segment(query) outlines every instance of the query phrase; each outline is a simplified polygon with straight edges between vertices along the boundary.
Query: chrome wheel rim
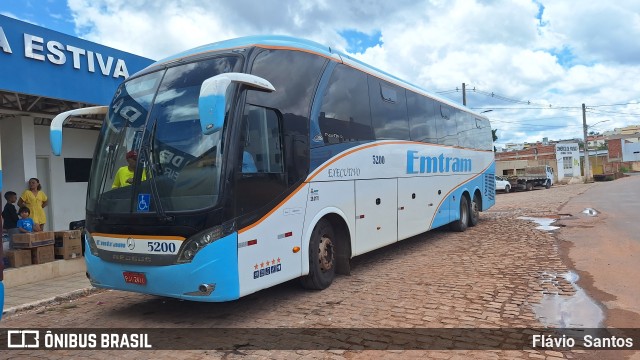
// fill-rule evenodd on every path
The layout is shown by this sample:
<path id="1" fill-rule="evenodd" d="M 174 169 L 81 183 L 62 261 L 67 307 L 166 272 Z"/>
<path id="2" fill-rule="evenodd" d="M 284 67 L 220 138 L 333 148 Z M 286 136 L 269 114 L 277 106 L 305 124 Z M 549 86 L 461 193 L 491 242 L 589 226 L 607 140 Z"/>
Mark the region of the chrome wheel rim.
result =
<path id="1" fill-rule="evenodd" d="M 319 261 L 320 269 L 325 272 L 331 269 L 333 265 L 333 245 L 331 239 L 325 235 L 320 238 L 319 251 Z"/>

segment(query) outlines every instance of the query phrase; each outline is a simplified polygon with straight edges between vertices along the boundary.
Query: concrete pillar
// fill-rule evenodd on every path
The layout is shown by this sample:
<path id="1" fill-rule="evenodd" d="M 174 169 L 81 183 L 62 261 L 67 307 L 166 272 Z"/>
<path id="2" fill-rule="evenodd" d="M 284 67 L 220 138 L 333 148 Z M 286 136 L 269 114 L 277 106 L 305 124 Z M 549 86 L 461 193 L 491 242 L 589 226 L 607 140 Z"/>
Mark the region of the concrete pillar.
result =
<path id="1" fill-rule="evenodd" d="M 13 191 L 20 195 L 27 187 L 27 180 L 32 177 L 37 177 L 34 119 L 28 116 L 18 116 L 11 118 L 3 118 L 0 122 L 0 142 L 2 162 L 2 173 L 3 193 L 7 191 Z"/>

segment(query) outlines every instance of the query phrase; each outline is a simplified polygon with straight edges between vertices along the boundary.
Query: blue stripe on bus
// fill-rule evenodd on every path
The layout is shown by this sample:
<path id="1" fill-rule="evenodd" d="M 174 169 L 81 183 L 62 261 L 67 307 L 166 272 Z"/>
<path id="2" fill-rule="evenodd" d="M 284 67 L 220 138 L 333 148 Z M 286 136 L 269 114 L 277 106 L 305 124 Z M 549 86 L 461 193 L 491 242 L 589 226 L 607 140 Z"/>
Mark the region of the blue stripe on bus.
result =
<path id="1" fill-rule="evenodd" d="M 144 293 L 155 295 L 172 297 L 196 301 L 215 302 L 235 300 L 240 297 L 237 251 L 237 233 L 233 233 L 206 246 L 198 252 L 191 263 L 163 266 L 134 265 L 115 263 L 104 261 L 93 255 L 88 250 L 85 254 L 88 271 L 96 287 Z M 146 275 L 147 285 L 142 285 L 124 283 L 123 271 L 140 272 Z M 201 296 L 185 295 L 185 293 L 197 291 L 200 284 L 215 284 L 215 289 L 210 296 Z"/>
<path id="2" fill-rule="evenodd" d="M 485 191 L 486 186 L 485 181 L 487 173 L 494 180 L 495 163 L 492 163 L 482 174 L 460 185 L 446 197 L 437 210 L 431 225 L 431 229 L 439 227 L 460 219 L 460 213 L 459 209 L 460 199 L 465 191 L 469 193 L 470 198 L 472 199 L 476 190 L 479 190 L 482 198 L 482 206 L 483 210 L 487 209 L 495 204 L 495 189 L 492 194 L 487 194 Z M 496 185 L 491 185 L 488 189 L 494 189 Z"/>

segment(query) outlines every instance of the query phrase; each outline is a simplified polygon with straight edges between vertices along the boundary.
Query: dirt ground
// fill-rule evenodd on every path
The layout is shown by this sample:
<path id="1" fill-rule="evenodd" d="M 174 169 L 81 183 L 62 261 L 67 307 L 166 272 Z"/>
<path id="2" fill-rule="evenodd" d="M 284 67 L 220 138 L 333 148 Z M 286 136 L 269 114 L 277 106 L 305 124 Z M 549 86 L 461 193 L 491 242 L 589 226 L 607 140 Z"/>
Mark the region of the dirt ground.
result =
<path id="1" fill-rule="evenodd" d="M 560 208 L 560 213 L 572 215 L 557 222 L 563 228 L 557 235 L 560 253 L 564 263 L 577 272 L 580 277 L 578 284 L 595 300 L 602 305 L 606 315 L 604 326 L 612 328 L 638 328 L 640 324 L 640 297 L 638 293 L 640 286 L 640 224 L 638 214 L 640 207 L 640 176 L 631 176 L 614 182 L 594 184 L 579 196 L 573 198 Z M 605 357 L 612 358 L 619 358 L 623 355 L 634 360 L 640 359 L 640 353 L 624 353 L 598 352 L 591 355 L 595 358 Z M 593 209 L 596 213 L 584 210 Z"/>

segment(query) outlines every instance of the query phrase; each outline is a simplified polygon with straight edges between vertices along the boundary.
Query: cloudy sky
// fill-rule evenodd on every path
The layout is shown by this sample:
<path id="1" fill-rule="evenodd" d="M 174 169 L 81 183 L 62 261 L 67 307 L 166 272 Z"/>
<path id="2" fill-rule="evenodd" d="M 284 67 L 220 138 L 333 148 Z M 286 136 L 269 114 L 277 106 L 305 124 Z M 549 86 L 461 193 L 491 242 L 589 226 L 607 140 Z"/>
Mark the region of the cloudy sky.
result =
<path id="1" fill-rule="evenodd" d="M 498 131 L 498 147 L 509 142 L 536 142 L 545 137 L 554 140 L 582 137 L 582 103 L 587 105 L 587 121 L 590 131 L 603 131 L 640 123 L 640 0 L 597 1 L 549 0 L 356 0 L 230 0 L 226 1 L 172 0 L 0 0 L 0 14 L 5 15 L 153 59 L 159 59 L 196 46 L 240 36 L 263 34 L 285 34 L 310 39 L 346 52 L 361 60 L 435 93 L 461 103 L 463 82 L 467 88 L 467 106 L 478 111 L 493 110 L 487 114 Z"/>

